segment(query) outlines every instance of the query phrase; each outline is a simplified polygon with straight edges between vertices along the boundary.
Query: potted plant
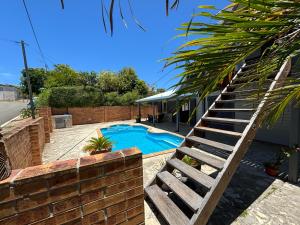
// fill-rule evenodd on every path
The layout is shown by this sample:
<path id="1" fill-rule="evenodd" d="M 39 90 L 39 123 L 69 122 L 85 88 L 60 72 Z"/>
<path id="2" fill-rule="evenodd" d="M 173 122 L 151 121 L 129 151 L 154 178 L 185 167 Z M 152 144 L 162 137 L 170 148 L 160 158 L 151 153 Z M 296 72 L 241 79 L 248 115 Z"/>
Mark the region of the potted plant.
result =
<path id="1" fill-rule="evenodd" d="M 274 177 L 278 176 L 280 167 L 284 161 L 288 158 L 293 154 L 300 151 L 300 150 L 299 146 L 295 145 L 291 148 L 282 148 L 279 153 L 278 153 L 275 161 L 273 162 L 268 162 L 264 163 L 265 168 L 265 172 L 269 175 Z"/>
<path id="2" fill-rule="evenodd" d="M 136 117 L 136 123 L 141 123 L 141 117 L 142 116 L 138 115 Z"/>
<path id="3" fill-rule="evenodd" d="M 101 153 L 110 152 L 112 149 L 112 142 L 107 138 L 103 137 L 94 138 L 96 137 L 94 137 L 89 140 L 89 144 L 88 144 L 85 146 L 84 146 L 83 150 L 90 153 L 90 155 L 98 154 Z"/>

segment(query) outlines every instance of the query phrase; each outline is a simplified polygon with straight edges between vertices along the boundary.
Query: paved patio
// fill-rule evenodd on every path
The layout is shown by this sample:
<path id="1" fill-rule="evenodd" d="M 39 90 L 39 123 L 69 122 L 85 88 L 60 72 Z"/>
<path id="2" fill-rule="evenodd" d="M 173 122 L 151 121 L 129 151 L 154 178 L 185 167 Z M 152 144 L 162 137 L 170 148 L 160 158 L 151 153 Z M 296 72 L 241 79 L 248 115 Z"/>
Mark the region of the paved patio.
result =
<path id="1" fill-rule="evenodd" d="M 264 173 L 263 162 L 268 161 L 273 157 L 279 146 L 260 142 L 253 142 L 247 154 L 239 167 L 226 191 L 214 212 L 208 224 L 211 225 L 277 225 L 296 225 L 300 224 L 300 185 L 285 182 L 285 174 L 283 170 L 282 174 L 282 179 L 275 179 L 269 176 Z M 97 136 L 96 128 L 97 129 L 115 124 L 125 123 L 134 124 L 134 120 L 126 121 L 94 124 L 74 126 L 71 128 L 56 130 L 51 134 L 51 143 L 46 144 L 43 156 L 44 163 L 61 159 L 66 159 L 77 158 L 87 154 L 82 151 L 83 147 L 90 138 Z M 144 184 L 146 185 L 149 181 L 164 164 L 170 154 L 161 155 L 149 158 L 143 160 L 144 172 Z M 163 224 L 163 221 L 152 212 L 147 204 L 145 204 L 145 216 L 147 225 L 154 225 Z M 210 173 L 215 172 L 209 167 L 201 167 L 205 172 Z M 166 130 L 172 131 L 172 126 L 166 125 Z M 188 130 L 181 129 L 181 134 L 185 135 Z M 157 128 L 150 128 L 158 132 L 164 131 Z M 159 128 L 163 128 L 163 124 L 158 124 Z"/>

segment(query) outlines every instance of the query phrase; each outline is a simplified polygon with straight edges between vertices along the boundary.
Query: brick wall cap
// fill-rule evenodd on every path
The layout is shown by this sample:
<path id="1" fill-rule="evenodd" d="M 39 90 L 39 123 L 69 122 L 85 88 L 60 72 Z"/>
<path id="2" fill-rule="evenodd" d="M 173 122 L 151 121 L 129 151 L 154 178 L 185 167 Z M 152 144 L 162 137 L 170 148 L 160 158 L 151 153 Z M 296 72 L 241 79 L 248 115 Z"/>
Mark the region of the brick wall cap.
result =
<path id="1" fill-rule="evenodd" d="M 15 169 L 17 170 L 12 170 L 11 174 L 10 175 L 10 176 L 5 179 L 1 181 L 0 182 L 0 188 L 2 188 L 8 186 L 9 186 L 9 185 L 11 182 L 21 170 L 22 169 Z"/>
<path id="2" fill-rule="evenodd" d="M 20 182 L 25 181 L 27 182 L 29 180 L 38 178 L 42 176 L 49 177 L 55 176 L 57 173 L 64 172 L 71 172 L 77 169 L 77 159 L 73 159 L 71 160 L 57 161 L 50 163 L 47 164 L 30 167 L 28 167 L 22 170 L 17 177 L 16 176 L 15 182 L 19 183 Z"/>
<path id="3" fill-rule="evenodd" d="M 142 154 L 142 153 L 138 148 L 134 147 L 132 148 L 130 148 L 121 150 L 125 157 L 126 158 L 136 158 L 141 156 Z"/>
<path id="4" fill-rule="evenodd" d="M 104 165 L 114 160 L 121 159 L 124 157 L 122 153 L 119 151 L 115 151 L 117 152 L 112 152 L 96 154 L 95 155 L 87 156 L 80 158 L 80 167 L 84 167 L 93 165 L 94 166 Z"/>

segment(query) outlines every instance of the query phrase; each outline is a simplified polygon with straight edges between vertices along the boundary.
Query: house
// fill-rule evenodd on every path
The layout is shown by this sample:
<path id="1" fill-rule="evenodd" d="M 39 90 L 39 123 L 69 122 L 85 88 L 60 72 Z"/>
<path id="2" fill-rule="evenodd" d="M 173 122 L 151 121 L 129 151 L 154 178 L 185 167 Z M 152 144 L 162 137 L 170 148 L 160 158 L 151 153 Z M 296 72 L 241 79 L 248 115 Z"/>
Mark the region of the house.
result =
<path id="1" fill-rule="evenodd" d="M 21 98 L 21 92 L 19 88 L 15 86 L 11 85 L 0 84 L 0 101 L 15 101 Z"/>

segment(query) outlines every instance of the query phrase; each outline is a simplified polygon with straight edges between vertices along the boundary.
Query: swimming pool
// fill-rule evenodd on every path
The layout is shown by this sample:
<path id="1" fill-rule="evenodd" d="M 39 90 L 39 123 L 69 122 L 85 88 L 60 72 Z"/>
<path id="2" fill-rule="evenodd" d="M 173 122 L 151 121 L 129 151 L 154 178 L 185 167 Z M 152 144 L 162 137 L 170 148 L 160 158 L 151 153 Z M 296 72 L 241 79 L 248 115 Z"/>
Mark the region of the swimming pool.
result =
<path id="1" fill-rule="evenodd" d="M 136 147 L 141 150 L 143 154 L 148 154 L 178 147 L 183 140 L 183 138 L 167 133 L 154 133 L 148 132 L 148 128 L 141 126 L 132 126 L 123 124 L 121 125 L 115 125 L 105 128 L 101 129 L 103 136 L 109 138 L 113 143 L 113 151 L 132 147 Z"/>

